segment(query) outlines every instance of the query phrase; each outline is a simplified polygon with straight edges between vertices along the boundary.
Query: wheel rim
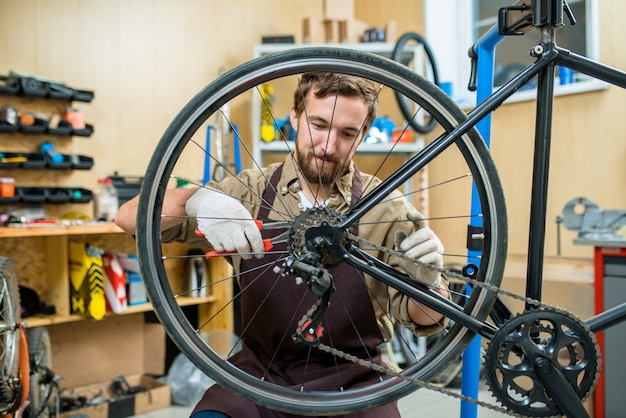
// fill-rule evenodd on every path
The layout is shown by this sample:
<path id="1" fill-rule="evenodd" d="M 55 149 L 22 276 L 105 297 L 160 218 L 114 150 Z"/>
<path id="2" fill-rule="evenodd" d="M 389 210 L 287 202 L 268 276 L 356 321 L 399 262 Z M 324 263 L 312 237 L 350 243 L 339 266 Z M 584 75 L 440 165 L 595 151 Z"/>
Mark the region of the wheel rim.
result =
<path id="1" fill-rule="evenodd" d="M 375 406 L 394 400 L 415 389 L 413 384 L 392 379 L 362 388 L 338 392 L 295 393 L 291 390 L 267 383 L 244 373 L 224 360 L 218 352 L 206 344 L 200 335 L 200 329 L 191 325 L 176 302 L 176 294 L 170 286 L 167 272 L 164 266 L 159 227 L 163 194 L 171 175 L 181 167 L 188 146 L 196 141 L 193 136 L 220 107 L 234 99 L 252 86 L 304 71 L 322 71 L 345 72 L 374 79 L 418 102 L 449 131 L 465 117 L 462 112 L 440 91 L 400 66 L 372 56 L 326 48 L 313 51 L 309 50 L 295 51 L 264 58 L 237 68 L 218 79 L 193 99 L 172 124 L 161 141 L 150 163 L 141 192 L 139 212 L 146 215 L 139 217 L 137 238 L 142 272 L 150 298 L 161 321 L 177 344 L 197 366 L 224 386 L 269 407 L 295 413 L 314 410 L 324 414 L 336 414 L 363 409 L 364 400 Z M 497 286 L 501 278 L 506 247 L 506 223 L 502 193 L 493 165 L 479 136 L 471 131 L 453 151 L 452 159 L 461 157 L 477 184 L 479 196 L 482 200 L 486 237 L 483 243 L 483 257 L 478 279 Z M 457 356 L 473 335 L 455 324 L 436 350 L 428 353 L 423 359 L 407 368 L 404 373 L 427 381 Z M 485 319 L 493 302 L 493 294 L 478 291 L 465 304 L 465 309 L 479 319 Z M 436 217 L 432 215 L 431 226 L 435 229 Z M 449 220 L 453 215 L 441 215 Z M 425 101 L 421 98 L 425 95 L 430 98 Z M 193 145 L 197 152 L 200 147 Z"/>
<path id="2" fill-rule="evenodd" d="M 46 409 L 50 405 L 50 401 L 55 402 L 54 396 L 55 396 L 56 383 L 50 377 L 52 365 L 52 359 L 51 342 L 49 334 L 46 328 L 40 327 L 29 330 L 27 337 L 28 337 L 29 358 L 31 379 L 31 388 L 29 396 L 29 411 L 34 416 L 48 416 Z"/>
<path id="3" fill-rule="evenodd" d="M 17 391 L 15 386 L 17 381 L 18 371 L 18 352 L 19 334 L 17 326 L 17 313 L 19 309 L 19 293 L 17 283 L 17 274 L 13 262 L 6 257 L 0 257 L 0 362 L 2 370 L 2 381 L 0 384 L 0 410 L 8 410 L 18 401 Z"/>

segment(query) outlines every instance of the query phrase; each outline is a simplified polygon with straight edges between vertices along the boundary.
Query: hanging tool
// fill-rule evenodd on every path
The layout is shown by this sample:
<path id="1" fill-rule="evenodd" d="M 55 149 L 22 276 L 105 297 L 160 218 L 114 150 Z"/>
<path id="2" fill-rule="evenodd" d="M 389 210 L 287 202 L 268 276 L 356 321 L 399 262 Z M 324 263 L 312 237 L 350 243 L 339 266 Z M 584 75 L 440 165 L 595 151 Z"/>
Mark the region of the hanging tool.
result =
<path id="1" fill-rule="evenodd" d="M 228 164 L 228 133 L 219 143 L 216 139 L 216 148 L 224 150 L 216 156 L 212 156 L 211 151 L 211 135 L 212 125 L 207 125 L 205 164 L 203 180 L 203 185 L 212 180 L 219 182 L 228 176 L 226 174 L 237 175 L 242 171 L 242 167 L 240 145 L 241 139 L 239 135 L 238 125 L 234 124 L 229 126 L 233 134 L 233 145 L 234 151 L 232 164 Z M 215 165 L 213 171 L 213 175 L 211 175 L 211 162 L 213 161 Z M 226 169 L 230 165 L 234 166 L 234 171 Z"/>
<path id="2" fill-rule="evenodd" d="M 226 168 L 228 165 L 228 139 L 230 130 L 229 126 L 230 116 L 230 107 L 227 102 L 215 115 L 215 121 L 213 127 L 215 132 L 216 164 L 213 171 L 213 179 L 216 181 L 220 181 L 226 177 Z M 224 70 L 222 67 L 218 74 L 223 74 Z"/>
<path id="3" fill-rule="evenodd" d="M 219 182 L 226 178 L 229 173 L 233 174 L 237 174 L 242 171 L 240 151 L 240 139 L 237 125 L 230 122 L 230 103 L 225 103 L 215 114 L 214 120 L 213 124 L 209 124 L 206 129 L 204 170 L 203 179 L 203 185 L 212 180 Z M 229 140 L 231 132 L 233 133 L 234 159 L 234 164 L 229 164 Z M 227 168 L 232 165 L 235 167 L 233 173 Z M 224 74 L 224 69 L 220 67 L 219 75 Z M 214 144 L 214 153 L 211 152 L 213 142 Z M 210 170 L 213 164 L 213 171 Z"/>

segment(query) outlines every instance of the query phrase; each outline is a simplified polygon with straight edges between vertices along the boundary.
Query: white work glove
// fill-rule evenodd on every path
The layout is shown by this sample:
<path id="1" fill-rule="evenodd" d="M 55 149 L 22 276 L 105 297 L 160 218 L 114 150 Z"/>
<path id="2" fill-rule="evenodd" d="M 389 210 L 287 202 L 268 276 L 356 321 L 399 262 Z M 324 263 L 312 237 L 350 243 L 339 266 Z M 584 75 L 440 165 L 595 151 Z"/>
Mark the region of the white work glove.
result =
<path id="1" fill-rule="evenodd" d="M 396 257 L 399 265 L 415 280 L 427 286 L 434 287 L 439 287 L 441 284 L 441 272 L 435 269 L 412 261 L 416 260 L 422 263 L 429 264 L 439 269 L 443 267 L 443 246 L 440 240 L 431 229 L 426 226 L 423 216 L 419 213 L 415 211 L 407 213 L 407 219 L 413 222 L 416 230 L 408 236 L 403 230 L 397 230 L 394 238 L 395 242 L 396 251 L 403 252 L 405 256 L 413 260 L 409 260 L 401 257 Z"/>
<path id="2" fill-rule="evenodd" d="M 260 231 L 246 208 L 236 200 L 226 194 L 211 188 L 202 187 L 192 194 L 185 204 L 185 209 L 188 216 L 196 218 L 199 231 L 203 234 L 214 250 L 222 252 L 238 252 L 245 259 L 249 259 L 253 253 L 259 258 L 263 256 L 264 247 Z"/>

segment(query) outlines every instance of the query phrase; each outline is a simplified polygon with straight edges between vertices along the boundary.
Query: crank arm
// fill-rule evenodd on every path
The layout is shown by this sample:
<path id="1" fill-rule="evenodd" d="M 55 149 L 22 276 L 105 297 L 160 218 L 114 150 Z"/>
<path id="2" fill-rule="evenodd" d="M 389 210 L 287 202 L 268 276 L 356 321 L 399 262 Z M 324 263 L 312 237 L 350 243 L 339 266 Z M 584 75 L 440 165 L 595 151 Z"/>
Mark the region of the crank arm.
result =
<path id="1" fill-rule="evenodd" d="M 557 404 L 561 411 L 565 416 L 573 418 L 588 418 L 590 417 L 579 398 L 573 389 L 570 382 L 566 379 L 557 367 L 553 367 L 551 360 L 539 355 L 534 361 L 534 366 L 536 374 L 540 380 L 552 400 Z"/>

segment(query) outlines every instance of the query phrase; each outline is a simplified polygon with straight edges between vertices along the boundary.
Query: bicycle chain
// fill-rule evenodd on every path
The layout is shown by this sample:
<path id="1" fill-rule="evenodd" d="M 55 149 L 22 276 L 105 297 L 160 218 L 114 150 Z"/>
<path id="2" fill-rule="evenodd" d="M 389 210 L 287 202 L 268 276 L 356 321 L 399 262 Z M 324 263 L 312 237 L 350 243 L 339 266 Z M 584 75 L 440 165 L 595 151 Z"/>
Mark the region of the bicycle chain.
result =
<path id="1" fill-rule="evenodd" d="M 429 268 L 434 269 L 448 276 L 465 282 L 473 286 L 478 287 L 497 294 L 519 300 L 544 310 L 559 313 L 570 318 L 580 324 L 589 335 L 593 335 L 587 324 L 582 321 L 570 312 L 562 308 L 524 296 L 519 295 L 465 276 L 406 257 L 403 253 L 393 250 L 349 233 L 346 233 L 347 238 L 356 242 L 368 245 L 374 249 L 394 256 L 410 260 Z M 529 418 L 529 416 L 520 414 L 500 406 L 481 401 L 422 380 L 403 375 L 391 369 L 357 357 L 321 343 L 317 343 L 315 347 L 330 354 L 383 374 L 402 379 L 418 386 L 464 401 L 489 409 L 509 415 L 522 418 Z M 319 305 L 319 298 L 299 322 L 297 332 L 302 332 L 302 327 Z M 582 401 L 586 399 L 592 392 L 599 378 L 600 368 L 598 366 L 592 387 Z M 595 348 L 597 358 L 600 359 L 600 349 L 596 341 Z"/>

